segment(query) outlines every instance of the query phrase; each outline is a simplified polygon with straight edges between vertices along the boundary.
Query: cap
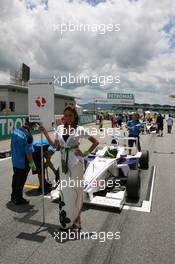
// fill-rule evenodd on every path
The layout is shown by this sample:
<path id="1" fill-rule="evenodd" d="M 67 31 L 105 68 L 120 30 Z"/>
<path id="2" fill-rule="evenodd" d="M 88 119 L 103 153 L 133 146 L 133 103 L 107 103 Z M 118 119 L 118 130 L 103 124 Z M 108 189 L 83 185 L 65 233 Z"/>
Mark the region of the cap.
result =
<path id="1" fill-rule="evenodd" d="M 31 122 L 30 123 L 29 118 L 28 116 L 25 120 L 25 124 L 31 127 L 36 125 L 40 125 L 39 124 L 38 122 Z"/>

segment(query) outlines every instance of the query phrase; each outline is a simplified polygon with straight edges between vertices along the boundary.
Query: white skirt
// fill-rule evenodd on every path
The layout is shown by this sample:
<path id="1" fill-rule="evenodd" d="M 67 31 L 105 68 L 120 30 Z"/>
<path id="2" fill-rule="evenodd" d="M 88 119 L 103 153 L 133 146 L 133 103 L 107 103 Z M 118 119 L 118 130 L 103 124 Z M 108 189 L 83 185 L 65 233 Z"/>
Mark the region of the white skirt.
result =
<path id="1" fill-rule="evenodd" d="M 61 178 L 60 187 L 60 193 L 59 214 L 59 219 L 61 228 L 66 229 L 72 226 L 79 215 L 81 211 L 83 202 L 83 177 L 84 169 L 83 162 L 79 161 L 76 166 L 69 168 L 67 174 L 62 173 Z"/>

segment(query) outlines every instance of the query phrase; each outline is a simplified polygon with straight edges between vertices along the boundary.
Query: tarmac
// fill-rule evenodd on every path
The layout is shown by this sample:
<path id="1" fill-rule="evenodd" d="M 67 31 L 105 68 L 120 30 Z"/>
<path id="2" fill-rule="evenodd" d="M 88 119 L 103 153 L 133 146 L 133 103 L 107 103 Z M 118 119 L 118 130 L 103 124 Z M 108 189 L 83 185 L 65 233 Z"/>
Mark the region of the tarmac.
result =
<path id="1" fill-rule="evenodd" d="M 157 264 L 174 264 L 175 254 L 175 225 L 174 221 L 175 217 L 174 203 L 175 183 L 174 170 L 175 172 L 175 128 L 173 128 L 173 134 L 168 134 L 164 130 L 164 137 L 158 137 L 154 134 L 145 135 L 141 135 L 141 145 L 143 149 L 148 149 L 150 154 L 150 169 L 141 174 L 141 190 L 144 200 L 146 196 L 150 172 L 153 165 L 157 168 L 152 200 L 151 212 L 136 211 L 132 208 L 125 210 L 119 211 L 115 209 L 83 206 L 82 214 L 82 237 L 66 237 L 66 233 L 60 232 L 58 225 L 59 212 L 57 203 L 52 203 L 49 197 L 45 197 L 45 222 L 43 225 L 43 201 L 42 196 L 38 194 L 36 189 L 29 187 L 24 189 L 24 197 L 30 199 L 30 205 L 24 206 L 15 206 L 10 201 L 12 170 L 11 158 L 0 159 L 0 184 L 1 188 L 0 195 L 0 263 L 5 264 L 83 264 Z M 30 173 L 27 179 L 27 184 L 33 186 L 39 185 L 37 176 Z M 1 150 L 4 150 L 10 146 L 10 140 L 0 143 Z M 107 137 L 100 139 L 100 145 L 103 146 L 107 144 Z M 49 178 L 53 181 L 53 175 L 49 172 Z M 110 122 L 107 121 L 104 125 L 110 127 Z M 56 154 L 54 159 L 54 162 L 58 162 Z M 82 148 L 86 147 L 82 141 Z M 35 135 L 34 138 L 40 137 L 40 135 Z M 91 123 L 90 127 L 96 125 Z M 115 235 L 112 240 L 111 235 Z M 116 236 L 117 232 L 120 236 Z M 61 241 L 61 237 L 65 239 Z"/>

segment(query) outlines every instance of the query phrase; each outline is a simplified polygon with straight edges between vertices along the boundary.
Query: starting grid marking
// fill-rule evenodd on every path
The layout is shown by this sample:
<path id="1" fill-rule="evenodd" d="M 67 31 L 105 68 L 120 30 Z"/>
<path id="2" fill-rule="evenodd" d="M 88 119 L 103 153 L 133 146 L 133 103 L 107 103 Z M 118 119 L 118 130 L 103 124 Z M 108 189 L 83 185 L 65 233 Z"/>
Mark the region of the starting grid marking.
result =
<path id="1" fill-rule="evenodd" d="M 146 212 L 150 213 L 152 209 L 153 192 L 155 183 L 156 171 L 156 166 L 154 166 L 153 173 L 152 181 L 151 186 L 150 196 L 148 202 L 147 200 L 143 200 L 142 205 L 141 207 L 138 207 L 130 205 L 124 205 L 122 209 L 127 210 L 142 212 Z M 38 189 L 39 186 L 38 185 L 26 184 L 24 185 L 25 189 Z M 11 159 L 11 157 L 7 157 L 7 158 L 0 159 L 0 162 L 10 159 Z M 51 195 L 45 195 L 44 198 L 49 199 L 51 199 Z"/>
<path id="2" fill-rule="evenodd" d="M 152 209 L 152 206 L 153 194 L 155 182 L 156 172 L 156 166 L 154 166 L 153 169 L 153 174 L 152 178 L 151 187 L 150 196 L 148 202 L 147 200 L 143 200 L 142 205 L 143 206 L 138 207 L 130 205 L 124 205 L 122 209 L 127 210 L 142 212 L 150 213 Z M 51 199 L 51 195 L 45 195 L 44 198 L 49 199 Z"/>
<path id="3" fill-rule="evenodd" d="M 146 212 L 150 213 L 152 209 L 152 206 L 153 194 L 155 182 L 156 172 L 156 166 L 154 166 L 153 171 L 153 175 L 152 179 L 151 186 L 150 196 L 148 202 L 147 200 L 143 200 L 142 205 L 143 206 L 139 207 L 124 205 L 123 208 L 125 210 L 129 210 L 141 212 Z"/>
<path id="4" fill-rule="evenodd" d="M 25 184 L 24 187 L 26 189 L 38 189 L 39 185 Z"/>

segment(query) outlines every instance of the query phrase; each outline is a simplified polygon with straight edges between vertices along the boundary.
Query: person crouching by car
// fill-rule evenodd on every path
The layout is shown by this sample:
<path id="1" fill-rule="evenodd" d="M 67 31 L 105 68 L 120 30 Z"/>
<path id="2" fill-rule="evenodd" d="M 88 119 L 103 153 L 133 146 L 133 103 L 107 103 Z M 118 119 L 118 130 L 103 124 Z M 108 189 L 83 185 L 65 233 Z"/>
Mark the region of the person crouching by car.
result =
<path id="1" fill-rule="evenodd" d="M 24 199 L 23 196 L 23 190 L 28 174 L 30 170 L 35 171 L 36 169 L 35 163 L 34 163 L 32 154 L 33 152 L 33 137 L 31 133 L 31 132 L 35 127 L 38 124 L 34 122 L 29 122 L 29 118 L 26 118 L 25 123 L 22 127 L 13 131 L 11 139 L 11 147 L 12 159 L 13 171 L 12 186 L 11 201 L 16 205 L 29 204 L 29 200 Z"/>
<path id="2" fill-rule="evenodd" d="M 43 170 L 44 176 L 44 192 L 47 193 L 51 191 L 52 189 L 52 185 L 48 180 L 47 181 L 45 176 L 47 168 L 49 166 L 54 173 L 55 175 L 55 181 L 58 182 L 59 178 L 59 169 L 60 168 L 56 169 L 51 161 L 52 154 L 53 155 L 56 151 L 57 149 L 51 146 L 48 141 L 47 139 L 43 139 L 43 141 L 39 140 L 33 142 L 33 146 L 34 150 L 33 154 L 33 158 L 37 168 L 36 173 L 38 174 L 39 184 L 38 192 L 42 193 L 42 165 L 41 148 L 43 145 L 43 166 L 44 172 Z"/>

